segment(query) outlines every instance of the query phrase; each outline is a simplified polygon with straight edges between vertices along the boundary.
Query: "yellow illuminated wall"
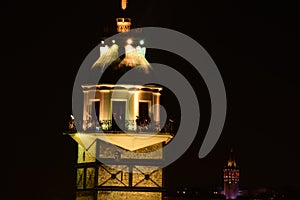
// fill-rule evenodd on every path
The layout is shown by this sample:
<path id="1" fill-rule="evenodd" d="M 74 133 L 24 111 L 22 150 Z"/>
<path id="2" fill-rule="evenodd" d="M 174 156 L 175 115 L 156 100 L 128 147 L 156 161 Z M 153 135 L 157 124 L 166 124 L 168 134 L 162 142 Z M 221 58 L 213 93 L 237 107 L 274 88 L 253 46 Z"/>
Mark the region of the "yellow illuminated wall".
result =
<path id="1" fill-rule="evenodd" d="M 129 186 L 129 178 L 128 167 L 125 165 L 110 165 L 112 166 L 104 165 L 100 165 L 99 168 L 98 185 L 101 186 Z M 111 177 L 114 176 L 113 178 Z"/>
<path id="2" fill-rule="evenodd" d="M 95 200 L 95 197 L 94 192 L 90 191 L 79 191 L 81 192 L 77 192 L 76 195 L 76 200 Z"/>
<path id="3" fill-rule="evenodd" d="M 77 167 L 77 176 L 76 185 L 77 191 L 76 196 L 76 200 L 95 200 L 95 198 L 100 199 L 128 199 L 137 200 L 141 199 L 158 200 L 162 200 L 162 192 L 158 192 L 163 186 L 163 173 L 162 169 L 155 166 L 146 166 L 135 164 L 131 164 L 131 174 L 130 172 L 129 165 L 121 164 L 110 165 L 104 164 L 96 164 L 95 158 L 87 151 L 79 145 L 78 152 L 78 164 L 82 164 Z M 115 158 L 115 152 L 117 149 L 120 153 L 120 159 L 143 159 L 147 160 L 152 159 L 162 159 L 162 143 L 143 148 L 135 151 L 137 154 L 133 154 L 134 152 L 124 150 L 103 141 L 99 141 L 96 146 L 90 148 L 98 148 L 99 156 L 102 158 L 110 159 Z M 158 191 L 148 191 L 146 192 L 142 191 L 136 192 L 130 191 L 120 191 L 116 190 L 104 191 L 100 190 L 96 193 L 92 193 L 87 190 L 97 188 L 103 187 L 136 188 L 157 188 Z M 85 158 L 83 159 L 83 153 L 85 153 Z"/>
<path id="4" fill-rule="evenodd" d="M 91 167 L 90 167 L 86 169 L 86 188 L 94 188 L 95 186 L 95 170 L 96 172 L 95 168 Z"/>
<path id="5" fill-rule="evenodd" d="M 136 187 L 162 187 L 162 169 L 154 166 L 135 166 L 133 169 L 133 185 Z"/>
<path id="6" fill-rule="evenodd" d="M 84 168 L 79 168 L 77 169 L 77 173 L 76 188 L 79 189 L 84 189 Z"/>
<path id="7" fill-rule="evenodd" d="M 162 150 L 162 143 L 155 144 L 150 146 L 133 151 L 128 151 L 126 150 L 102 141 L 99 141 L 100 145 L 99 146 L 99 157 L 102 158 L 114 158 L 115 156 L 115 152 L 117 152 L 118 151 L 123 159 L 162 159 L 163 155 Z"/>
<path id="8" fill-rule="evenodd" d="M 162 194 L 159 192 L 136 192 L 118 191 L 99 191 L 98 194 L 98 198 L 97 200 L 137 200 L 155 200 L 162 199 Z"/>
<path id="9" fill-rule="evenodd" d="M 148 140 L 143 147 L 133 151 L 112 144 L 103 139 L 99 136 L 95 141 L 89 141 L 89 137 L 85 138 L 84 135 L 90 133 L 84 133 L 81 135 L 77 135 L 78 143 L 89 144 L 84 147 L 79 144 L 78 149 L 76 189 L 76 200 L 112 200 L 116 199 L 121 200 L 162 200 L 163 182 L 163 170 L 155 165 L 151 160 L 159 160 L 163 159 L 163 148 L 164 142 L 150 143 Z M 88 120 L 92 110 L 92 101 L 100 101 L 100 110 L 99 112 L 100 120 L 111 120 L 112 116 L 112 102 L 121 100 L 126 102 L 126 110 L 125 119 L 135 121 L 136 117 L 139 113 L 139 102 L 148 102 L 149 114 L 152 114 L 153 120 L 159 122 L 160 118 L 159 107 L 153 108 L 153 105 L 160 103 L 160 94 L 161 88 L 152 86 L 146 86 L 142 89 L 140 88 L 145 86 L 130 85 L 122 85 L 121 89 L 115 90 L 112 96 L 114 85 L 96 86 L 91 87 L 89 86 L 84 87 L 83 120 Z M 121 137 L 123 133 L 113 133 L 117 135 L 108 132 L 106 136 L 109 136 L 114 141 Z M 102 158 L 111 161 L 111 164 L 100 163 Z M 131 160 L 129 164 L 121 161 L 123 160 Z M 145 167 L 141 159 L 148 163 Z M 103 87 L 106 89 L 94 89 Z M 101 158 L 98 162 L 96 158 Z"/>
<path id="10" fill-rule="evenodd" d="M 92 150 L 95 149 L 95 144 L 90 147 L 89 151 L 85 150 L 79 143 L 78 145 L 78 152 L 77 163 L 82 163 L 95 162 L 96 160 L 94 156 L 91 154 L 93 153 Z"/>

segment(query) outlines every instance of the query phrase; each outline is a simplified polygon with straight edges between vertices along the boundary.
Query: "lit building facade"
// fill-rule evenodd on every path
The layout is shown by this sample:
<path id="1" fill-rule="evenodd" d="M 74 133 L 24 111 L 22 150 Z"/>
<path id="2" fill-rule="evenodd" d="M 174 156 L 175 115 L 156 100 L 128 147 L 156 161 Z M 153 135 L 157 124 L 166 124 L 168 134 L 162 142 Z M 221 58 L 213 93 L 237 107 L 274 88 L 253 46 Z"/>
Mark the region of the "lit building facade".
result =
<path id="1" fill-rule="evenodd" d="M 164 159 L 163 146 L 167 144 L 173 137 L 170 130 L 166 124 L 161 124 L 160 109 L 160 102 L 162 87 L 155 85 L 143 85 L 126 83 L 122 84 L 109 83 L 100 81 L 99 84 L 86 85 L 82 85 L 83 95 L 83 110 L 81 123 L 74 124 L 74 119 L 71 120 L 69 134 L 72 138 L 78 142 L 78 156 L 76 170 L 76 200 L 109 200 L 113 199 L 124 200 L 162 200 L 165 189 L 164 186 L 164 169 L 160 167 L 160 163 Z M 105 67 L 112 68 L 116 72 L 125 69 L 138 67 L 142 69 L 143 75 L 148 76 L 150 65 L 145 58 L 146 52 L 143 39 L 129 37 L 131 38 L 124 38 L 123 42 L 116 41 L 102 42 L 100 48 L 100 55 L 98 59 L 91 68 L 98 67 Z M 117 18 L 117 32 L 126 32 L 130 30 L 131 20 L 128 18 Z M 118 49 L 122 47 L 125 40 L 125 56 L 122 60 L 118 54 Z M 122 8 L 126 9 L 126 1 L 122 0 Z"/>
<path id="2" fill-rule="evenodd" d="M 145 199 L 162 200 L 164 189 L 163 169 L 159 167 L 159 163 L 163 158 L 163 146 L 171 140 L 172 136 L 167 129 L 160 131 L 159 114 L 159 110 L 153 109 L 153 105 L 159 103 L 160 95 L 159 91 L 163 88 L 155 86 L 100 84 L 96 86 L 87 85 L 83 86 L 84 92 L 84 105 L 83 112 L 88 116 L 93 116 L 92 111 L 94 106 L 96 113 L 96 119 L 84 117 L 81 132 L 69 133 L 78 143 L 78 149 L 76 195 L 76 200 L 121 199 Z M 154 116 L 149 118 L 151 122 L 145 120 L 138 123 L 136 116 Z M 98 120 L 101 128 L 103 132 L 98 131 L 99 129 L 95 120 Z M 91 90 L 96 90 L 95 96 L 90 96 Z"/>
<path id="3" fill-rule="evenodd" d="M 224 194 L 227 200 L 228 199 L 236 199 L 239 194 L 239 181 L 240 171 L 233 156 L 233 151 L 231 150 L 229 158 L 226 165 L 223 170 L 224 174 L 224 178 L 223 176 L 224 182 Z"/>

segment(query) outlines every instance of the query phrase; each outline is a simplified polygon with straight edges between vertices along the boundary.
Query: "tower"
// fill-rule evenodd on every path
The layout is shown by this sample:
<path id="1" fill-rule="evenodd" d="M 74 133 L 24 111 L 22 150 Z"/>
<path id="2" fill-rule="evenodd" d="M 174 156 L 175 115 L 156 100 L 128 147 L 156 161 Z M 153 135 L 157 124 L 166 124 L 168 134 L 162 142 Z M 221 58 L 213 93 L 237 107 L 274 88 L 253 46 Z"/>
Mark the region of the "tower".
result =
<path id="1" fill-rule="evenodd" d="M 239 191 L 239 177 L 240 173 L 239 168 L 236 163 L 233 153 L 233 149 L 231 149 L 228 161 L 223 170 L 224 174 L 224 194 L 227 200 L 228 199 L 236 199 L 238 195 Z"/>
<path id="2" fill-rule="evenodd" d="M 76 170 L 76 200 L 109 200 L 114 199 L 125 200 L 129 199 L 134 200 L 146 199 L 151 200 L 162 200 L 164 189 L 164 171 L 159 165 L 160 161 L 164 159 L 163 148 L 173 137 L 169 125 L 161 123 L 160 102 L 162 87 L 154 84 L 143 85 L 132 82 L 120 83 L 115 82 L 119 75 L 133 68 L 139 68 L 138 76 L 148 77 L 151 67 L 146 58 L 146 48 L 142 39 L 138 37 L 129 37 L 125 33 L 120 41 L 102 41 L 99 49 L 100 55 L 96 62 L 91 66 L 91 70 L 98 68 L 104 69 L 104 78 L 100 80 L 98 84 L 82 84 L 83 97 L 82 114 L 82 122 L 75 124 L 73 117 L 69 125 L 70 129 L 68 133 L 78 144 L 78 156 Z M 130 31 L 131 18 L 117 18 L 117 31 L 122 33 Z M 118 56 L 119 48 L 125 48 L 125 57 Z M 126 0 L 121 3 L 123 9 L 126 9 Z"/>

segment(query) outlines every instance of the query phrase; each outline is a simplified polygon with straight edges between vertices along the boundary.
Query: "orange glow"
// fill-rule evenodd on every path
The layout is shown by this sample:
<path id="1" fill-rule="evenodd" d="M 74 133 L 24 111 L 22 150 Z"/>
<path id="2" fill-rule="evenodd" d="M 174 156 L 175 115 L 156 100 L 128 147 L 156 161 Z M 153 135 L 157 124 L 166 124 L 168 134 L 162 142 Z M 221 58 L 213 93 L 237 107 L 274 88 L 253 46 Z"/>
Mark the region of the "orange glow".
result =
<path id="1" fill-rule="evenodd" d="M 121 2 L 121 6 L 123 10 L 125 10 L 127 6 L 127 0 L 122 0 Z"/>
<path id="2" fill-rule="evenodd" d="M 120 32 L 128 32 L 130 29 L 131 23 L 131 19 L 129 18 L 118 18 L 116 19 L 117 23 L 117 31 Z"/>
<path id="3" fill-rule="evenodd" d="M 133 116 L 135 120 L 136 116 L 138 116 L 139 110 L 139 94 L 140 92 L 139 91 L 135 91 L 134 94 L 134 106 L 133 110 L 134 116 Z"/>

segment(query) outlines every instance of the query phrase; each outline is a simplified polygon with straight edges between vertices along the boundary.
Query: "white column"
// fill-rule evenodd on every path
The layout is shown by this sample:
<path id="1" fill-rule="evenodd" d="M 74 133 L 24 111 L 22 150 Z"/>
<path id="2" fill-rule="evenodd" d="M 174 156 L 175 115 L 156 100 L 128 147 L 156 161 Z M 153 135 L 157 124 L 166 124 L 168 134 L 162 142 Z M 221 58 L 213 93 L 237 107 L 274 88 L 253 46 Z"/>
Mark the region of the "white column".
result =
<path id="1" fill-rule="evenodd" d="M 160 105 L 159 107 L 160 103 L 160 95 L 162 94 L 158 93 L 153 93 L 154 99 L 153 105 L 156 105 L 154 111 L 153 115 L 155 123 L 156 122 L 160 122 Z"/>
<path id="2" fill-rule="evenodd" d="M 83 96 L 84 100 L 83 105 L 83 114 L 82 118 L 83 116 L 83 121 L 87 120 L 89 112 L 88 111 L 88 91 L 83 91 L 84 98 Z"/>

